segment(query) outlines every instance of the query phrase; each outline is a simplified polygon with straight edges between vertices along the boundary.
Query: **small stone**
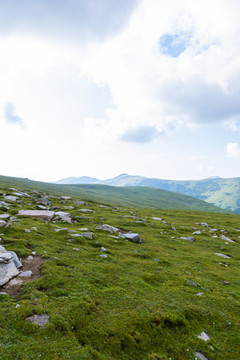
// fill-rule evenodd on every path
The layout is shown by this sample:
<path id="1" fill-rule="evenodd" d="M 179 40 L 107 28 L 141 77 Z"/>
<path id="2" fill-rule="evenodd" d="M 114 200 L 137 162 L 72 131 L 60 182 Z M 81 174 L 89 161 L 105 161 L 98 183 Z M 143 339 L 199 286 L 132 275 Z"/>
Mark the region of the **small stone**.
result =
<path id="1" fill-rule="evenodd" d="M 26 320 L 30 321 L 32 323 L 37 325 L 41 327 L 42 326 L 46 324 L 49 320 L 49 316 L 45 314 L 43 315 L 34 315 L 30 317 L 26 318 Z"/>
<path id="2" fill-rule="evenodd" d="M 29 271 L 25 271 L 19 274 L 20 277 L 31 277 L 33 274 L 31 270 L 27 270 Z"/>
<path id="3" fill-rule="evenodd" d="M 25 229 L 26 234 L 27 233 L 31 233 L 31 230 L 29 229 Z"/>
<path id="4" fill-rule="evenodd" d="M 175 227 L 173 226 L 172 225 L 172 230 L 177 231 Z"/>
<path id="5" fill-rule="evenodd" d="M 232 243 L 235 243 L 235 241 L 233 241 L 233 240 L 229 238 L 224 235 L 221 235 L 221 239 Z"/>
<path id="6" fill-rule="evenodd" d="M 215 253 L 215 255 L 219 256 L 226 259 L 230 259 L 231 257 L 227 255 L 220 253 Z"/>
<path id="7" fill-rule="evenodd" d="M 0 227 L 7 225 L 7 224 L 4 220 L 0 220 Z"/>
<path id="8" fill-rule="evenodd" d="M 204 332 L 201 332 L 201 334 L 197 336 L 198 338 L 204 340 L 202 341 L 206 341 L 205 342 L 210 340 L 209 336 Z"/>
<path id="9" fill-rule="evenodd" d="M 33 253 L 31 254 L 36 255 L 36 252 L 34 251 L 31 252 Z"/>
<path id="10" fill-rule="evenodd" d="M 200 223 L 200 225 L 202 225 L 204 227 L 208 227 L 208 224 L 204 222 Z"/>
<path id="11" fill-rule="evenodd" d="M 102 224 L 104 225 L 100 225 L 95 228 L 97 230 L 101 230 L 110 232 L 111 233 L 120 231 L 119 230 L 119 229 L 113 226 L 106 224 Z"/>
<path id="12" fill-rule="evenodd" d="M 19 308 L 21 306 L 18 304 L 16 304 L 15 308 Z"/>
<path id="13" fill-rule="evenodd" d="M 27 258 L 28 261 L 32 261 L 33 260 L 33 256 L 29 255 Z"/>
<path id="14" fill-rule="evenodd" d="M 199 296 L 202 296 L 203 294 L 203 292 L 200 292 L 195 295 Z"/>
<path id="15" fill-rule="evenodd" d="M 180 239 L 190 241 L 192 242 L 196 240 L 195 239 L 194 237 L 180 237 Z"/>
<path id="16" fill-rule="evenodd" d="M 102 247 L 101 246 L 101 251 L 106 251 L 106 248 Z"/>
<path id="17" fill-rule="evenodd" d="M 89 209 L 81 209 L 78 211 L 85 213 L 93 213 L 93 210 Z"/>
<path id="18" fill-rule="evenodd" d="M 100 254 L 99 256 L 103 258 L 107 258 L 108 257 L 107 254 Z"/>
<path id="19" fill-rule="evenodd" d="M 199 352 L 195 352 L 194 354 L 197 358 L 199 360 L 208 360 L 204 355 Z"/>
<path id="20" fill-rule="evenodd" d="M 155 220 L 162 221 L 162 219 L 158 217 L 151 217 L 151 219 Z"/>
<path id="21" fill-rule="evenodd" d="M 73 250 L 78 252 L 80 250 L 77 248 L 73 248 Z"/>
<path id="22" fill-rule="evenodd" d="M 200 231 L 197 231 L 193 232 L 193 234 L 200 235 L 202 233 Z"/>
<path id="23" fill-rule="evenodd" d="M 0 219 L 6 219 L 10 217 L 10 215 L 8 214 L 0 214 Z"/>
<path id="24" fill-rule="evenodd" d="M 196 287 L 199 285 L 197 283 L 189 281 L 190 280 L 186 280 L 186 283 L 192 286 Z"/>
<path id="25" fill-rule="evenodd" d="M 91 232 L 83 232 L 85 233 L 81 233 L 81 237 L 82 235 L 84 237 L 92 240 L 93 238 L 93 233 Z"/>
<path id="26" fill-rule="evenodd" d="M 60 199 L 63 200 L 70 200 L 73 199 L 69 196 L 61 196 Z"/>

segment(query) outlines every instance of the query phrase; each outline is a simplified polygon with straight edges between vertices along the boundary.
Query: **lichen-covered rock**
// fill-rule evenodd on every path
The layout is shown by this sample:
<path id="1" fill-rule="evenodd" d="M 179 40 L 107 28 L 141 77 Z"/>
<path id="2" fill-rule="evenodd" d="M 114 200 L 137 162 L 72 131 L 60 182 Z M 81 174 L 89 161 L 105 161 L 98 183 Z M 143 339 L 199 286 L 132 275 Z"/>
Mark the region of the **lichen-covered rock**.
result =
<path id="1" fill-rule="evenodd" d="M 4 285 L 5 284 L 11 279 L 17 275 L 18 275 L 19 272 L 17 268 L 14 263 L 13 255 L 9 252 L 8 253 L 4 247 L 0 245 L 0 286 Z"/>
<path id="2" fill-rule="evenodd" d="M 46 324 L 48 321 L 49 323 L 49 316 L 46 314 L 42 314 L 44 315 L 33 315 L 25 319 L 27 320 L 34 324 L 35 324 L 41 327 L 42 326 Z"/>

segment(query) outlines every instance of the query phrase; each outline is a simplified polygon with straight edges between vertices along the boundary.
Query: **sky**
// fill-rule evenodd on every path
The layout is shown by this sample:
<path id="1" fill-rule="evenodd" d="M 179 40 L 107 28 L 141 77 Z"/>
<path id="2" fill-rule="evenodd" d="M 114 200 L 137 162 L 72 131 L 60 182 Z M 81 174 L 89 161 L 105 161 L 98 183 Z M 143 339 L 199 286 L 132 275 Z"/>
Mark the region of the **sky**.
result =
<path id="1" fill-rule="evenodd" d="M 234 0 L 60 0 L 0 0 L 0 174 L 51 182 L 67 177 L 90 176 L 105 180 L 123 173 L 165 179 L 185 180 L 206 178 L 211 176 L 240 177 L 240 0 Z"/>

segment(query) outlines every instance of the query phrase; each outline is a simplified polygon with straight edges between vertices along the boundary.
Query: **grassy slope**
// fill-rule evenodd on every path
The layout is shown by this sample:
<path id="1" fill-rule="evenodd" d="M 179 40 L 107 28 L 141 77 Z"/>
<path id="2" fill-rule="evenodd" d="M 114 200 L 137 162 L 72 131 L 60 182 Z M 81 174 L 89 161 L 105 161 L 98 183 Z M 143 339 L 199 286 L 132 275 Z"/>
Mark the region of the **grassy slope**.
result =
<path id="1" fill-rule="evenodd" d="M 123 174 L 118 177 L 108 180 L 103 183 L 118 186 L 148 186 L 181 193 L 200 199 L 204 200 L 219 207 L 238 213 L 240 213 L 240 178 L 222 179 L 209 179 L 194 181 L 183 181 L 165 180 L 146 178 L 139 176 L 130 176 L 126 174 Z"/>
<path id="2" fill-rule="evenodd" d="M 195 351 L 201 352 L 210 360 L 239 360 L 240 347 L 239 340 L 240 298 L 239 283 L 239 234 L 239 216 L 235 215 L 185 211 L 152 209 L 134 209 L 114 211 L 111 207 L 100 209 L 99 204 L 89 203 L 89 208 L 95 211 L 86 218 L 79 218 L 81 206 L 74 205 L 72 201 L 61 203 L 59 198 L 51 198 L 52 204 L 64 210 L 64 206 L 72 205 L 71 215 L 78 221 L 73 224 L 46 222 L 35 219 L 24 218 L 7 228 L 1 228 L 1 243 L 8 250 L 14 250 L 21 256 L 30 255 L 32 250 L 46 259 L 42 269 L 42 277 L 25 284 L 16 299 L 10 296 L 0 296 L 0 359 L 15 360 L 27 360 L 41 358 L 47 360 L 59 359 L 84 360 L 137 360 L 141 359 L 156 360 L 193 360 Z M 135 244 L 121 239 L 112 238 L 109 233 L 94 230 L 96 226 L 105 223 L 130 231 L 139 232 L 145 243 Z M 93 239 L 74 238 L 69 242 L 70 235 L 68 231 L 54 232 L 55 226 L 66 227 L 79 233 L 79 228 L 86 227 L 95 234 Z M 28 316 L 45 313 L 50 316 L 50 322 L 40 329 L 25 320 Z M 37 208 L 32 198 L 25 198 L 22 203 L 11 202 L 10 215 L 16 215 L 19 209 Z M 201 231 L 201 235 L 195 235 L 196 241 L 190 242 L 180 239 L 181 236 L 191 236 L 196 227 Z M 221 229 L 228 230 L 228 236 L 236 242 L 227 244 L 221 238 Z M 205 342 L 197 337 L 203 331 L 207 333 L 211 340 Z M 213 233 L 198 223 L 205 222 L 217 230 Z M 232 256 L 227 261 L 214 254 L 222 253 Z M 100 258 L 102 245 L 106 249 L 107 259 Z M 0 191 L 7 193 L 12 193 L 4 186 Z M 195 282 L 197 286 L 190 286 L 185 280 Z M 38 228 L 30 233 L 25 233 L 33 226 Z M 154 220 L 150 217 L 161 217 L 164 221 Z M 72 248 L 79 248 L 78 253 Z M 200 291 L 203 295 L 197 296 Z"/>
<path id="3" fill-rule="evenodd" d="M 38 189 L 42 191 L 51 192 L 59 195 L 64 193 L 73 196 L 77 196 L 120 206 L 145 208 L 178 209 L 194 210 L 214 212 L 226 212 L 203 201 L 178 193 L 170 192 L 163 190 L 145 187 L 115 187 L 103 185 L 59 185 L 33 181 L 23 179 L 0 176 L 0 183 L 10 186 L 14 186 L 23 187 L 27 189 Z"/>

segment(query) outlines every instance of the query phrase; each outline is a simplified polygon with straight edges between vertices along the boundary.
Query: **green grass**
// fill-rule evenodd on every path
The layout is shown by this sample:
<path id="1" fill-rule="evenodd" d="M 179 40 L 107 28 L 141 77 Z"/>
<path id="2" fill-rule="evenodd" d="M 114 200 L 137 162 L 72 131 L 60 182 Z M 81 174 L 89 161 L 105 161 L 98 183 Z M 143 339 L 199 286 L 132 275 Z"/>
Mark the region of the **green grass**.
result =
<path id="1" fill-rule="evenodd" d="M 240 300 L 239 274 L 239 215 L 180 210 L 121 208 L 117 211 L 111 206 L 101 209 L 97 201 L 88 201 L 88 208 L 95 212 L 86 215 L 78 211 L 84 206 L 76 205 L 71 201 L 61 202 L 59 196 L 50 197 L 53 206 L 57 206 L 64 211 L 64 206 L 74 206 L 70 212 L 75 222 L 71 224 L 60 222 L 47 222 L 24 217 L 7 228 L 0 227 L 1 244 L 8 250 L 14 250 L 21 256 L 31 255 L 32 250 L 46 259 L 42 267 L 42 277 L 25 284 L 16 298 L 0 295 L 0 359 L 19 359 L 23 360 L 36 359 L 64 359 L 137 360 L 141 359 L 156 360 L 193 360 L 195 351 L 201 352 L 210 360 L 239 360 L 240 347 L 239 338 Z M 118 235 L 94 229 L 97 225 L 106 223 L 127 231 L 139 232 L 145 243 L 135 244 L 110 235 Z M 93 239 L 75 238 L 69 243 L 70 235 L 68 231 L 54 232 L 57 226 L 64 227 L 80 232 L 79 228 L 86 227 L 95 234 Z M 12 202 L 8 213 L 15 216 L 19 209 L 36 209 L 36 204 L 32 198 L 24 198 L 22 202 Z M 47 313 L 50 318 L 50 322 L 41 328 L 24 320 L 30 315 Z M 221 238 L 222 230 L 228 231 L 228 236 L 236 242 L 228 245 Z M 205 342 L 197 337 L 203 331 L 207 333 L 211 340 Z M 191 242 L 180 239 L 181 236 L 194 236 L 197 241 Z M 13 193 L 3 182 L 0 192 L 5 193 Z M 100 258 L 101 247 L 105 247 L 108 258 Z M 11 182 L 10 186 L 24 188 L 24 183 Z M 226 260 L 214 254 L 223 253 L 232 257 Z M 201 235 L 191 235 L 196 228 L 201 231 Z M 215 228 L 216 237 L 211 237 L 210 228 Z M 197 287 L 190 286 L 186 280 L 198 283 Z M 50 185 L 40 184 L 46 191 L 50 191 Z M 202 222 L 208 222 L 209 228 L 198 225 Z M 39 229 L 25 233 L 33 226 Z M 159 216 L 163 221 L 151 219 Z M 28 186 L 34 188 L 34 183 L 29 182 Z M 35 196 L 31 190 L 27 190 L 29 194 Z M 198 292 L 203 292 L 203 296 L 197 296 Z M 0 202 L 4 198 L 0 193 Z M 72 248 L 79 248 L 78 253 Z"/>

